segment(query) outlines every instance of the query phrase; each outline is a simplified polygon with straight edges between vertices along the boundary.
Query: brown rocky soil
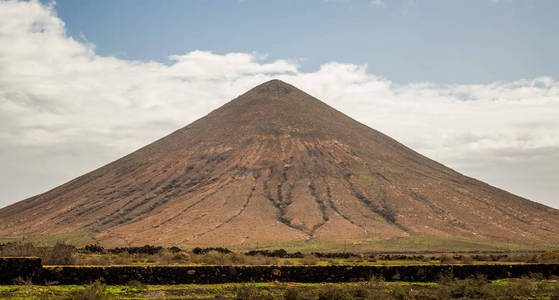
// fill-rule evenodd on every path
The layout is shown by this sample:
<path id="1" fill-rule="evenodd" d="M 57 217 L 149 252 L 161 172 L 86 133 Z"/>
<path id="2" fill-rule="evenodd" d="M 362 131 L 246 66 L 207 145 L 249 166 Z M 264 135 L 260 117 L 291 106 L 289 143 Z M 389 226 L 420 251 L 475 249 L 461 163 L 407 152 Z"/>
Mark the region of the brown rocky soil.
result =
<path id="1" fill-rule="evenodd" d="M 0 236 L 19 234 L 47 235 L 75 231 L 93 232 L 99 242 L 114 245 L 208 245 L 212 243 L 222 245 L 268 243 L 310 239 L 337 241 L 405 237 L 416 234 L 450 237 L 558 244 L 559 240 L 559 211 L 514 195 L 458 173 L 415 152 L 387 136 L 356 121 L 292 86 L 276 79 L 260 85 L 189 125 L 129 155 L 45 193 L 0 209 Z"/>

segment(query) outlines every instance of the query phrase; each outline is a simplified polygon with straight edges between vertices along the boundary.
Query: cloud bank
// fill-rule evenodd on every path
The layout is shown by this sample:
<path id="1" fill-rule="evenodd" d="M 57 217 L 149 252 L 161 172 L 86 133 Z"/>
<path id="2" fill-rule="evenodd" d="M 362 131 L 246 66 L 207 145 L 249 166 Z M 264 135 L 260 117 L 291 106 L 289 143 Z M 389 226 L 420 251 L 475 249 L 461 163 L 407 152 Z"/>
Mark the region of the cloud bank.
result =
<path id="1" fill-rule="evenodd" d="M 294 60 L 268 61 L 264 56 L 254 53 L 238 53 L 216 54 L 204 50 L 169 56 L 169 62 L 142 62 L 97 55 L 93 44 L 67 36 L 64 23 L 57 17 L 54 7 L 36 2 L 0 1 L 0 170 L 0 207 L 44 191 L 122 156 L 197 119 L 256 85 L 273 78 L 278 78 L 297 86 L 357 120 L 385 133 L 423 154 L 463 173 L 536 201 L 555 207 L 559 207 L 559 139 L 559 82 L 547 77 L 476 85 L 441 85 L 425 82 L 403 85 L 394 84 L 388 79 L 373 75 L 374 67 L 333 62 L 322 65 L 316 72 L 302 72 Z"/>

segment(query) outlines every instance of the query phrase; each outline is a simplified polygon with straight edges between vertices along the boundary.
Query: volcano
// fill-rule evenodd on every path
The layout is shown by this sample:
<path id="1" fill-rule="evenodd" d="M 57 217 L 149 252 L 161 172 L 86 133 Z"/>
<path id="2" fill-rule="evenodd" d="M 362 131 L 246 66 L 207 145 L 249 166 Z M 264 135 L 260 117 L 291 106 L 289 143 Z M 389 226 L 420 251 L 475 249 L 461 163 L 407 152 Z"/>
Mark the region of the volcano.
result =
<path id="1" fill-rule="evenodd" d="M 89 235 L 99 243 L 110 245 L 243 245 L 310 240 L 339 242 L 343 241 L 386 240 L 420 236 L 495 241 L 512 241 L 549 244 L 557 244 L 559 240 L 559 211 L 514 195 L 458 173 L 410 149 L 391 138 L 354 120 L 313 97 L 282 81 L 272 80 L 256 87 L 191 124 L 120 159 L 47 192 L 0 209 L 0 236 L 24 235 L 47 236 L 76 232 Z"/>

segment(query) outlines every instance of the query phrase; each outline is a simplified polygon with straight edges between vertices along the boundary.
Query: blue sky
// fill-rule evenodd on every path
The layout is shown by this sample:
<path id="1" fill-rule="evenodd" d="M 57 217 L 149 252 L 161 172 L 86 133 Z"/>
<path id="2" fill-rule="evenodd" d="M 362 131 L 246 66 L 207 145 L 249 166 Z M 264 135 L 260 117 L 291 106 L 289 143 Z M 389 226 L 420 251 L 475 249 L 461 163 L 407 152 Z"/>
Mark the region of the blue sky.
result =
<path id="1" fill-rule="evenodd" d="M 0 198 L 0 207 L 46 191 L 119 158 L 194 121 L 258 84 L 274 78 L 279 78 L 307 92 L 353 118 L 394 138 L 415 150 L 460 172 L 534 201 L 559 208 L 559 35 L 559 1 L 498 0 L 428 1 L 347 0 L 313 1 L 204 1 L 81 0 L 37 1 L 0 0 Z"/>
<path id="2" fill-rule="evenodd" d="M 550 0 L 534 1 L 511 0 L 425 1 L 403 0 L 376 2 L 362 0 L 274 1 L 216 1 L 212 0 L 184 1 L 173 0 L 159 1 L 124 0 L 116 1 L 99 0 L 93 1 L 60 0 L 55 2 L 58 15 L 66 23 L 69 34 L 77 38 L 83 33 L 88 40 L 96 45 L 96 53 L 143 61 L 152 60 L 165 62 L 168 55 L 198 50 L 207 50 L 222 54 L 232 52 L 255 52 L 269 55 L 269 59 L 293 59 L 300 63 L 302 70 L 310 71 L 329 61 L 368 65 L 371 72 L 388 78 L 397 83 L 421 82 L 458 83 L 483 83 L 505 80 L 513 80 L 543 76 L 559 77 L 559 40 L 557 32 L 559 25 L 559 2 Z"/>

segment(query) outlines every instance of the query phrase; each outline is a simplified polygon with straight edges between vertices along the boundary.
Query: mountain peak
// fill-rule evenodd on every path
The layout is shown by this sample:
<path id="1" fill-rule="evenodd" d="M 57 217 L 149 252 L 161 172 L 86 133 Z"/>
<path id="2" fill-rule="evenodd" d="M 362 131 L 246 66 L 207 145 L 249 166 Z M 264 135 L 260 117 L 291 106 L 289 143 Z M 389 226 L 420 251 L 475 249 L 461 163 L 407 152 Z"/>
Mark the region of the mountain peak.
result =
<path id="1" fill-rule="evenodd" d="M 283 95 L 288 94 L 294 90 L 296 90 L 296 88 L 282 81 L 277 79 L 273 79 L 257 86 L 254 89 L 257 93 L 262 94 L 279 95 Z"/>
<path id="2" fill-rule="evenodd" d="M 153 244 L 160 245 L 228 245 L 287 242 L 313 239 L 339 242 L 406 238 L 410 236 L 486 240 L 491 246 L 496 241 L 559 243 L 559 211 L 529 201 L 462 175 L 417 153 L 385 135 L 356 121 L 291 85 L 279 80 L 271 80 L 256 87 L 189 125 L 127 156 L 45 193 L 0 209 L 0 236 L 28 234 L 56 236 L 61 233 L 88 234 L 91 239 L 112 246 Z"/>

